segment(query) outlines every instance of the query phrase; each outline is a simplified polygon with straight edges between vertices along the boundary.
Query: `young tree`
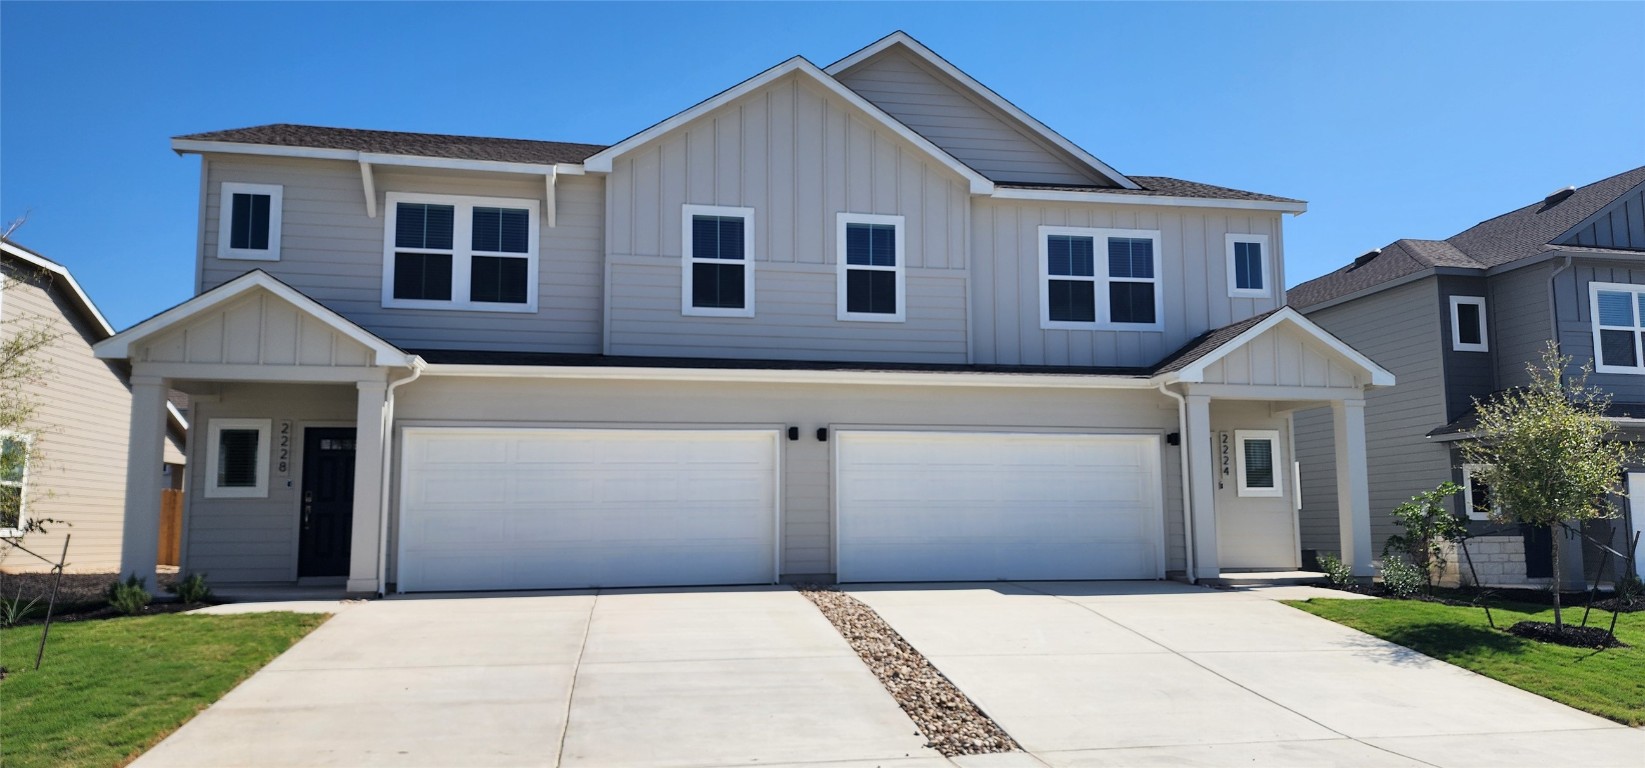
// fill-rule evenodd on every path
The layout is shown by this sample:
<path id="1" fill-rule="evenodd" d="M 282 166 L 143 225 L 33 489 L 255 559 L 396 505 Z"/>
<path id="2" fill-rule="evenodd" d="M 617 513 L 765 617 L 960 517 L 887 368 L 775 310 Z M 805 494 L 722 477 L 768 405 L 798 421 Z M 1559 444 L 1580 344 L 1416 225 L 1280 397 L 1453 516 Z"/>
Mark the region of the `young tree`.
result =
<path id="1" fill-rule="evenodd" d="M 1603 416 L 1611 397 L 1585 382 L 1591 368 L 1586 365 L 1573 375 L 1565 375 L 1571 359 L 1560 355 L 1557 345 L 1550 341 L 1538 364 L 1526 364 L 1531 383 L 1489 401 L 1476 401 L 1478 416 L 1477 439 L 1461 445 L 1465 460 L 1484 467 L 1475 474 L 1487 484 L 1492 516 L 1500 522 L 1513 521 L 1543 527 L 1610 516 L 1606 494 L 1621 494 L 1620 479 L 1631 449 L 1615 437 L 1613 425 Z M 1563 629 L 1560 599 L 1562 584 L 1558 537 L 1551 537 L 1556 631 Z"/>
<path id="2" fill-rule="evenodd" d="M 0 560 L 28 535 L 58 521 L 33 516 L 23 517 L 22 512 L 25 503 L 23 476 L 26 467 L 39 465 L 42 458 L 38 448 L 35 414 L 38 404 L 35 395 L 36 386 L 47 381 L 52 370 L 51 361 L 45 352 L 61 335 L 43 318 L 15 313 L 12 318 L 0 323 L 0 529 L 10 529 L 16 533 L 0 538 Z M 19 274 L 0 276 L 0 291 L 9 291 L 34 279 L 51 279 L 48 275 Z"/>

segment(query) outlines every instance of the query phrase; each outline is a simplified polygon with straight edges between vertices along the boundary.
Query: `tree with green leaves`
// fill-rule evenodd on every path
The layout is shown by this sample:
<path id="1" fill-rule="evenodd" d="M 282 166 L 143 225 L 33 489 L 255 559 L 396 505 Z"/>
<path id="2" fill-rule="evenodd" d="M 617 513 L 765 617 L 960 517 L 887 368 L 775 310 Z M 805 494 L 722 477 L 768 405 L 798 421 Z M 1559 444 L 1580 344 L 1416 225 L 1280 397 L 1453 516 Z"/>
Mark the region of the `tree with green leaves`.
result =
<path id="1" fill-rule="evenodd" d="M 1482 466 L 1474 475 L 1487 484 L 1491 517 L 1498 522 L 1517 522 L 1546 528 L 1612 515 L 1606 496 L 1621 493 L 1622 471 L 1632 452 L 1626 443 L 1615 439 L 1615 427 L 1604 415 L 1610 401 L 1609 394 L 1587 384 L 1590 364 L 1568 375 L 1571 359 L 1560 355 L 1557 345 L 1550 341 L 1539 362 L 1527 364 L 1530 384 L 1476 404 L 1478 423 L 1474 439 L 1460 447 L 1466 461 Z M 1560 597 L 1563 588 L 1558 535 L 1551 538 L 1556 630 L 1563 630 Z"/>
<path id="2" fill-rule="evenodd" d="M 1431 593 L 1434 573 L 1443 572 L 1447 564 L 1446 545 L 1467 538 L 1466 519 L 1454 515 L 1447 509 L 1446 500 L 1463 490 L 1460 485 L 1447 481 L 1434 489 L 1417 494 L 1393 510 L 1393 516 L 1404 529 L 1403 533 L 1389 537 L 1382 551 L 1384 561 L 1394 554 L 1403 555 L 1422 572 L 1427 592 Z"/>
<path id="3" fill-rule="evenodd" d="M 9 531 L 0 540 L 0 560 L 26 536 L 58 521 L 23 514 L 26 488 L 23 475 L 27 467 L 40 465 L 41 457 L 37 442 L 38 428 L 35 417 L 38 406 L 35 391 L 50 378 L 52 363 L 45 351 L 62 335 L 44 318 L 19 313 L 0 323 L 0 529 Z M 1 277 L 0 291 L 8 291 L 36 279 L 50 279 L 49 275 L 18 274 Z"/>

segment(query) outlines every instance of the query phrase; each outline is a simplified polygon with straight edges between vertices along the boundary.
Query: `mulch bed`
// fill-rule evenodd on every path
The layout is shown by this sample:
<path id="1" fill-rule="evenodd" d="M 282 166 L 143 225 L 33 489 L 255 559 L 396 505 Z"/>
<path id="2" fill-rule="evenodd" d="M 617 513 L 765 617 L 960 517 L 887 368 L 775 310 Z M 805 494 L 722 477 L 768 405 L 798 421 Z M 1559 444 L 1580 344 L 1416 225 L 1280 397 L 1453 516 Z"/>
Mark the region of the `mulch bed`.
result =
<path id="1" fill-rule="evenodd" d="M 827 587 L 801 586 L 797 589 L 817 607 L 842 635 L 928 740 L 927 745 L 947 757 L 1021 751 L 1021 747 L 950 681 L 870 608 L 848 595 Z"/>
<path id="2" fill-rule="evenodd" d="M 64 574 L 58 592 L 52 619 L 54 623 L 115 618 L 124 615 L 107 605 L 107 589 L 118 578 L 114 572 Z M 25 626 L 43 623 L 45 607 L 51 593 L 54 576 L 48 573 L 0 573 L 0 599 L 13 600 L 21 596 L 23 603 L 38 598 L 32 616 L 17 625 Z M 170 574 L 159 574 L 149 588 L 157 599 L 137 615 L 150 615 L 179 612 L 201 607 L 175 602 L 165 590 L 176 578 Z"/>
<path id="3" fill-rule="evenodd" d="M 1576 647 L 1601 649 L 1615 647 L 1628 647 L 1609 633 L 1607 629 L 1595 626 L 1586 627 L 1566 625 L 1561 629 L 1556 628 L 1554 624 L 1546 622 L 1520 621 L 1506 631 L 1517 636 L 1538 641 Z"/>

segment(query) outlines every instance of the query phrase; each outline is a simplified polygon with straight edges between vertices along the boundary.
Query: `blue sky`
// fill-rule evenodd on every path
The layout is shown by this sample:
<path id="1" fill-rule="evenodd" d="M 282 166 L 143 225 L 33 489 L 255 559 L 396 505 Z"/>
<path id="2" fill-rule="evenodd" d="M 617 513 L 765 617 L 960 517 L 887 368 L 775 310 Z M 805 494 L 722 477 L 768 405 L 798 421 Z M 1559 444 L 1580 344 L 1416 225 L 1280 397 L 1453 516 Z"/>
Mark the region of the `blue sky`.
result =
<path id="1" fill-rule="evenodd" d="M 1584 184 L 1645 163 L 1645 90 L 1640 61 L 1645 3 L 1374 3 L 556 4 L 318 3 L 122 4 L 0 2 L 0 220 L 30 214 L 15 239 L 70 267 L 116 327 L 125 327 L 192 295 L 199 160 L 170 152 L 172 135 L 274 122 L 612 143 L 797 53 L 823 66 L 900 28 L 1123 173 L 1171 176 L 1306 199 L 1311 211 L 1287 222 L 1288 283 L 1296 284 L 1399 237 L 1442 238 L 1569 184 Z"/>

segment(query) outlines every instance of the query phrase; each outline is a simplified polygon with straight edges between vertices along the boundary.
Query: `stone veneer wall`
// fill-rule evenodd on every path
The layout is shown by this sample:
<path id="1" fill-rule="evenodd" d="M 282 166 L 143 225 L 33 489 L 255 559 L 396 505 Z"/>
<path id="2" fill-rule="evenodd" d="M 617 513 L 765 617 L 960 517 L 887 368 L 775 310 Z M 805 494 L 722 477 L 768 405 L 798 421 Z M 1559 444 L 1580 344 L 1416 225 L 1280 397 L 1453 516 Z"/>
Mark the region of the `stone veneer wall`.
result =
<path id="1" fill-rule="evenodd" d="M 1515 586 L 1541 586 L 1550 580 L 1543 578 L 1530 579 L 1526 575 L 1526 562 L 1523 537 L 1518 535 L 1476 537 L 1468 541 L 1468 551 L 1473 564 L 1473 569 L 1482 585 L 1502 587 Z M 1471 583 L 1472 579 L 1466 563 L 1454 545 L 1446 544 L 1445 549 L 1446 568 L 1439 575 L 1437 582 L 1440 586 L 1453 587 Z"/>

